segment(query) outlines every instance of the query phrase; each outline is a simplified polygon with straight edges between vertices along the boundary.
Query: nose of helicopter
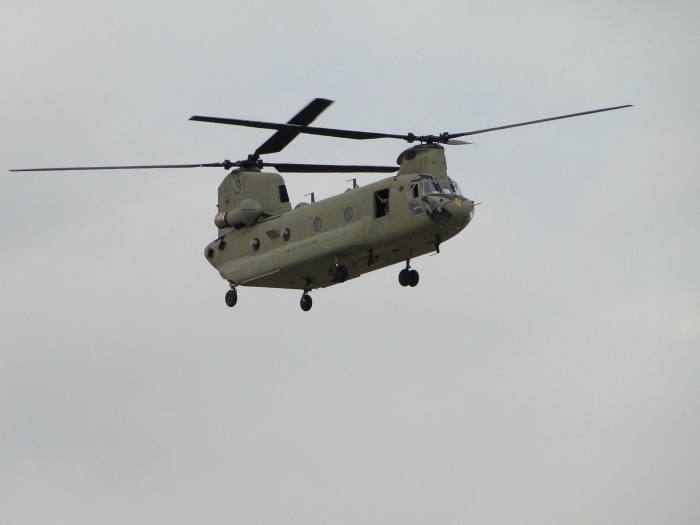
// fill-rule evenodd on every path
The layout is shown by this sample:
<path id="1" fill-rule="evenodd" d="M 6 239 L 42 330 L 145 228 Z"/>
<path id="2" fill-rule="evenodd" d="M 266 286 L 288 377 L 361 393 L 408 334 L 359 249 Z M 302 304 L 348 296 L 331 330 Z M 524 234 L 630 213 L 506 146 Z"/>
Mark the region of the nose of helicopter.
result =
<path id="1" fill-rule="evenodd" d="M 470 222 L 474 212 L 474 202 L 457 195 L 455 198 L 424 198 L 425 205 L 428 216 L 431 220 L 443 226 L 447 226 L 460 229 L 464 227 Z"/>
<path id="2" fill-rule="evenodd" d="M 453 227 L 458 231 L 467 226 L 473 217 L 474 211 L 474 201 L 457 196 L 452 201 L 445 203 L 447 210 L 452 214 L 452 218 L 447 225 Z"/>

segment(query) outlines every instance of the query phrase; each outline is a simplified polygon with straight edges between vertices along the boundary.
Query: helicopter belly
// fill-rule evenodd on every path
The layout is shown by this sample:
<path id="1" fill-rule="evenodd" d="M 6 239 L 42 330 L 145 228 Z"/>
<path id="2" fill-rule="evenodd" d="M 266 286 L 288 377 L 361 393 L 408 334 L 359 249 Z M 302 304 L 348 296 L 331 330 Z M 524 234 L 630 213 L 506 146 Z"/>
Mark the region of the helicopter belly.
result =
<path id="1" fill-rule="evenodd" d="M 263 272 L 249 278 L 236 282 L 242 286 L 281 288 L 304 290 L 323 288 L 337 284 L 328 280 L 327 274 L 329 267 L 334 264 L 336 257 L 325 255 L 293 265 L 285 265 L 268 272 Z M 357 249 L 353 251 L 349 251 L 337 257 L 338 264 L 344 265 L 348 271 L 347 280 L 359 277 L 363 274 L 395 264 L 405 262 L 408 258 L 421 256 L 435 251 L 434 243 L 427 244 L 421 240 L 410 247 L 405 242 L 400 245 L 388 246 L 380 249 L 374 256 L 373 265 L 369 266 L 368 249 Z"/>

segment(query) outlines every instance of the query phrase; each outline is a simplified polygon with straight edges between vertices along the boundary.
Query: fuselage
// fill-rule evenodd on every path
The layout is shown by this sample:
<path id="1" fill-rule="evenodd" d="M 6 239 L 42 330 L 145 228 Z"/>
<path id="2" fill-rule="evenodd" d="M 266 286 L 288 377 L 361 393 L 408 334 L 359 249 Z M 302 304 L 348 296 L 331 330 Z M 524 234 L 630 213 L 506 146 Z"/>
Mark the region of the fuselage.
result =
<path id="1" fill-rule="evenodd" d="M 473 202 L 461 195 L 458 186 L 448 178 L 442 146 L 425 146 L 413 147 L 403 152 L 398 160 L 401 167 L 397 175 L 362 187 L 355 187 L 335 196 L 315 202 L 299 204 L 294 209 L 262 217 L 248 227 L 242 224 L 220 231 L 220 237 L 205 247 L 205 256 L 224 278 L 234 285 L 286 288 L 310 290 L 335 284 L 327 278 L 328 267 L 335 265 L 345 265 L 350 280 L 365 273 L 436 251 L 441 243 L 448 240 L 464 229 L 473 217 Z"/>

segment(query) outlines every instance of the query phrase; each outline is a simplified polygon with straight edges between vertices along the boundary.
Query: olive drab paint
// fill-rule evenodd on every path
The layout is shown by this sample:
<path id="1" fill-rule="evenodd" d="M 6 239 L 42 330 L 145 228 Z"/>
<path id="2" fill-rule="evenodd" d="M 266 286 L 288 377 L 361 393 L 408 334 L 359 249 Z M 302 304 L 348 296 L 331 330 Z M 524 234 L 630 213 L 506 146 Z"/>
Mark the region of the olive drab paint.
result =
<path id="1" fill-rule="evenodd" d="M 205 257 L 232 286 L 251 286 L 298 289 L 307 291 L 337 284 L 328 279 L 328 268 L 338 265 L 347 268 L 347 280 L 396 263 L 402 263 L 439 249 L 439 244 L 452 238 L 464 229 L 473 217 L 475 203 L 455 191 L 456 185 L 448 178 L 444 149 L 438 144 L 415 146 L 403 152 L 396 161 L 401 165 L 397 175 L 365 186 L 352 188 L 338 195 L 311 203 L 303 203 L 292 210 L 290 203 L 281 201 L 279 188 L 285 182 L 278 174 L 236 169 L 226 177 L 219 188 L 219 213 L 230 212 L 247 199 L 265 199 L 264 214 L 253 224 L 219 228 L 219 237 L 205 248 Z M 286 228 L 290 233 L 289 241 L 285 241 L 280 234 Z M 427 182 L 435 184 L 429 194 L 423 188 Z M 413 184 L 418 190 L 418 196 L 408 193 Z M 256 250 L 252 244 L 256 239 L 260 244 Z"/>

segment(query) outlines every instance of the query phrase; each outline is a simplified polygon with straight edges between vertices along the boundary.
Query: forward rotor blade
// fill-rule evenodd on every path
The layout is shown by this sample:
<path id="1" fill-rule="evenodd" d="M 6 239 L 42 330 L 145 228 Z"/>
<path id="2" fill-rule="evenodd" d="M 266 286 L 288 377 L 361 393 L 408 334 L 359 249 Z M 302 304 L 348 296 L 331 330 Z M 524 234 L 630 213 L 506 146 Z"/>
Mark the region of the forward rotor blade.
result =
<path id="1" fill-rule="evenodd" d="M 312 122 L 326 109 L 333 103 L 333 101 L 320 98 L 316 98 L 290 120 L 287 124 L 306 127 Z M 286 130 L 279 130 L 257 149 L 254 154 L 256 156 L 278 152 L 285 148 L 289 143 L 297 137 L 299 133 Z"/>
<path id="2" fill-rule="evenodd" d="M 459 137 L 534 124 L 620 109 L 633 106 L 631 104 L 621 106 L 599 109 L 507 125 L 466 132 L 436 136 L 417 136 L 413 134 L 402 135 L 374 132 L 368 132 L 304 126 L 300 126 L 293 124 L 284 124 L 245 120 L 202 116 L 193 116 L 189 120 L 267 129 L 275 129 L 279 132 L 286 132 L 296 135 L 300 133 L 358 140 L 385 138 L 394 138 L 410 142 L 419 141 L 458 144 L 458 142 L 451 140 Z"/>
<path id="3" fill-rule="evenodd" d="M 152 165 L 130 166 L 110 166 L 88 167 L 75 167 L 53 168 L 16 169 L 8 170 L 12 172 L 27 172 L 50 171 L 66 171 L 89 170 L 114 170 L 137 169 L 152 169 L 175 168 L 215 167 L 226 167 L 224 163 L 204 163 L 202 164 L 190 164 L 168 165 Z"/>
<path id="4" fill-rule="evenodd" d="M 281 172 L 314 173 L 359 173 L 363 172 L 368 173 L 389 173 L 398 171 L 399 167 L 377 166 L 341 165 L 300 164 L 290 163 L 272 163 L 264 162 L 263 167 L 272 167 Z"/>
<path id="5" fill-rule="evenodd" d="M 275 129 L 279 131 L 286 131 L 298 134 L 300 133 L 358 140 L 362 140 L 384 138 L 394 138 L 404 140 L 409 140 L 409 135 L 400 135 L 370 132 L 357 131 L 315 127 L 301 126 L 290 124 L 284 124 L 235 119 L 200 116 L 193 116 L 188 120 L 232 125 L 257 128 L 270 129 Z"/>
<path id="6" fill-rule="evenodd" d="M 470 142 L 459 140 L 450 139 L 446 142 L 444 142 L 445 144 L 450 145 L 468 145 L 473 144 Z"/>
<path id="7" fill-rule="evenodd" d="M 458 137 L 479 134 L 499 130 L 523 126 L 550 121 L 575 117 L 590 114 L 615 110 L 630 107 L 633 105 L 624 105 L 622 106 L 612 107 L 588 111 L 565 115 L 541 119 L 514 124 L 501 126 L 462 133 L 451 134 L 447 135 L 449 139 Z"/>

